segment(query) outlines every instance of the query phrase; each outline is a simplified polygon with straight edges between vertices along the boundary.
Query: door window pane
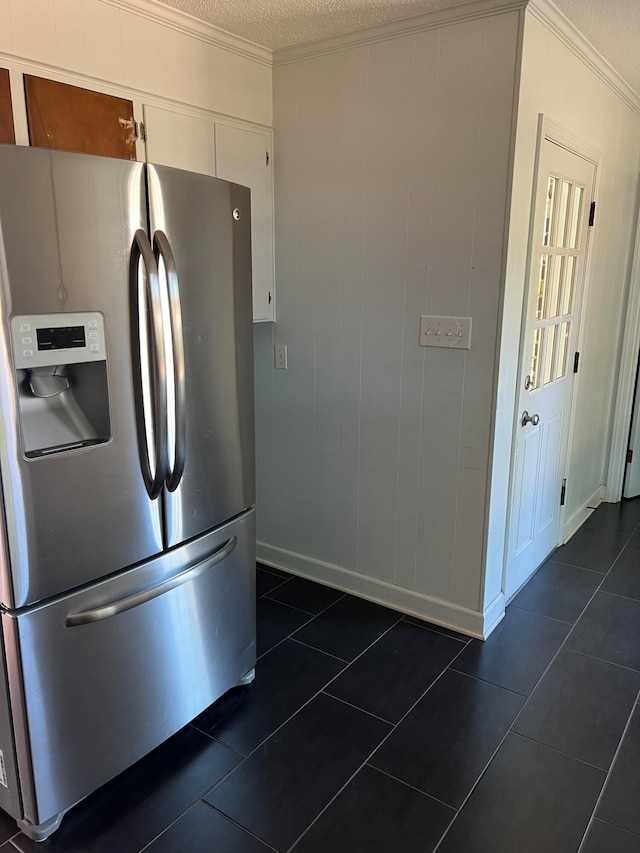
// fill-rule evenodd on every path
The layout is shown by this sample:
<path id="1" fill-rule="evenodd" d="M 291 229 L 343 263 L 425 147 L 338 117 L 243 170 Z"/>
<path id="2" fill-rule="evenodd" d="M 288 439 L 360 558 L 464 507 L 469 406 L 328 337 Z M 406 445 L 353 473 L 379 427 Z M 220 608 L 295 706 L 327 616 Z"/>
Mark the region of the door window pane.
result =
<path id="1" fill-rule="evenodd" d="M 530 375 L 530 386 L 529 390 L 536 390 L 540 385 L 540 362 L 544 340 L 544 329 L 538 328 L 534 330 L 533 338 L 532 355 Z"/>
<path id="2" fill-rule="evenodd" d="M 558 316 L 560 312 L 560 302 L 562 279 L 562 273 L 564 268 L 565 256 L 556 255 L 553 259 L 553 266 L 551 282 L 551 288 L 549 304 L 549 316 L 553 318 Z"/>
<path id="3" fill-rule="evenodd" d="M 556 246 L 561 247 L 566 246 L 567 222 L 571 183 L 563 179 L 561 188 L 559 209 L 558 214 L 558 228 L 556 242 Z"/>
<path id="4" fill-rule="evenodd" d="M 550 175 L 548 182 L 547 196 L 543 228 L 543 236 L 542 245 L 547 246 L 551 245 L 551 239 L 553 223 L 553 216 L 558 179 Z"/>
<path id="5" fill-rule="evenodd" d="M 576 186 L 574 192 L 573 206 L 572 210 L 569 237 L 569 248 L 579 248 L 579 241 L 582 222 L 583 209 L 583 201 L 584 193 L 582 187 Z"/>
<path id="6" fill-rule="evenodd" d="M 557 324 L 551 324 L 547 330 L 547 339 L 544 360 L 544 384 L 548 384 L 553 381 L 554 377 L 553 372 L 553 367 L 556 359 L 557 337 L 557 332 L 558 328 Z"/>
<path id="7" fill-rule="evenodd" d="M 542 254 L 541 256 L 538 285 L 536 308 L 536 319 L 540 320 L 547 317 L 546 297 L 547 297 L 546 289 L 548 270 L 551 255 Z"/>
<path id="8" fill-rule="evenodd" d="M 567 372 L 567 363 L 568 357 L 571 326 L 571 321 L 566 321 L 560 324 L 559 330 L 558 353 L 558 358 L 556 372 L 556 378 L 559 379 L 565 376 Z"/>
<path id="9" fill-rule="evenodd" d="M 562 315 L 572 314 L 574 306 L 575 279 L 576 261 L 576 256 L 570 255 L 566 257 L 566 265 L 564 286 L 562 300 Z"/>

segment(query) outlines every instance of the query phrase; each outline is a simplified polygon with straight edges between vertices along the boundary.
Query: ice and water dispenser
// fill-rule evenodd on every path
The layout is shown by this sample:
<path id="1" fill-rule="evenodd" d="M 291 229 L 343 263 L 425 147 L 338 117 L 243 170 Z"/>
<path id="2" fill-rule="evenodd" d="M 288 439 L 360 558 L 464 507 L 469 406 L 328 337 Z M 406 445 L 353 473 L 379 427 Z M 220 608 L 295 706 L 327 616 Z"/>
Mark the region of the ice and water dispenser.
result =
<path id="1" fill-rule="evenodd" d="M 24 455 L 30 459 L 108 441 L 111 437 L 107 380 L 104 321 L 100 312 L 82 312 L 16 316 L 11 319 L 12 339 L 18 391 L 18 405 Z"/>

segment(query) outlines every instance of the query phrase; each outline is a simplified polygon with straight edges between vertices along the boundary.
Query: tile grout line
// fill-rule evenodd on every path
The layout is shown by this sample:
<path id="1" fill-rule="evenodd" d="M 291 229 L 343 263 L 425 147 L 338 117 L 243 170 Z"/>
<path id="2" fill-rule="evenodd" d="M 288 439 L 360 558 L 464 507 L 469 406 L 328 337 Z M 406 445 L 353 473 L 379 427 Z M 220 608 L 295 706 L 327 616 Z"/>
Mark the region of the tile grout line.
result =
<path id="1" fill-rule="evenodd" d="M 281 642 L 285 642 L 287 639 L 303 647 L 325 655 L 332 659 L 345 664 L 349 666 L 351 662 L 346 659 L 325 651 L 315 646 L 297 639 L 291 635 Z"/>
<path id="2" fill-rule="evenodd" d="M 558 619 L 557 617 L 553 617 L 546 614 L 539 613 L 538 611 L 529 609 L 515 604 L 513 600 L 508 606 L 528 613 L 532 613 L 538 616 L 542 616 L 565 625 L 569 625 L 572 629 L 575 623 L 566 620 Z M 582 612 L 579 614 L 582 615 Z"/>
<path id="3" fill-rule="evenodd" d="M 260 599 L 265 599 L 271 602 L 290 609 L 298 613 L 302 613 L 309 618 L 301 625 L 296 628 L 289 634 L 284 637 L 257 657 L 256 662 L 274 649 L 283 644 L 286 639 L 293 639 L 293 634 L 305 627 L 340 601 L 345 598 L 347 594 L 343 593 L 334 601 L 326 607 L 314 614 L 300 609 L 268 597 L 268 593 L 260 596 Z M 297 576 L 292 576 L 289 578 L 285 579 L 282 585 Z M 308 646 L 315 649 L 317 647 Z M 320 649 L 315 650 L 322 651 Z"/>
<path id="4" fill-rule="evenodd" d="M 484 678 L 484 679 L 449 665 L 452 672 L 472 679 L 475 681 L 494 687 L 496 687 L 504 691 L 512 694 L 522 699 L 526 702 L 528 698 L 527 694 L 520 693 L 514 689 L 505 687 L 502 685 Z"/>
<path id="5" fill-rule="evenodd" d="M 292 714 L 258 744 L 255 748 L 251 750 L 237 766 L 230 771 L 231 773 L 238 769 L 244 761 L 253 755 L 261 746 L 278 732 L 324 691 L 324 689 L 343 673 L 349 666 L 360 658 L 364 654 L 395 626 L 397 622 L 388 628 L 378 637 L 373 641 L 359 654 L 338 673 L 332 677 L 307 700 Z M 279 645 L 289 639 L 294 638 L 290 635 L 283 639 Z M 316 651 L 323 651 L 312 646 L 307 646 Z M 219 785 L 218 781 L 213 787 L 207 790 L 212 790 Z M 332 700 L 337 698 L 326 694 Z M 361 709 L 357 708 L 363 713 L 369 713 Z M 341 659 L 335 659 L 343 662 Z M 370 714 L 368 716 L 375 716 Z"/>
<path id="6" fill-rule="evenodd" d="M 595 817 L 594 815 L 593 820 L 597 820 L 606 825 L 616 829 L 624 833 L 629 835 L 632 839 L 636 839 L 640 841 L 640 835 L 632 831 L 611 822 L 601 817 Z M 584 838 L 581 844 L 581 849 L 584 842 Z M 580 853 L 580 850 L 577 852 Z M 591 820 L 590 823 L 591 826 Z"/>
<path id="7" fill-rule="evenodd" d="M 415 701 L 396 724 L 391 724 L 391 729 L 360 765 L 356 769 L 313 820 L 287 850 L 286 853 L 292 853 L 295 847 L 346 788 L 360 771 L 366 766 L 374 755 L 384 744 L 388 740 L 398 727 L 424 697 L 443 676 L 445 672 L 449 669 L 450 664 L 458 658 L 464 651 L 468 645 L 463 645 L 451 662 L 443 670 Z M 456 814 L 451 822 L 455 821 Z M 374 765 L 369 765 L 376 769 Z"/>
<path id="8" fill-rule="evenodd" d="M 262 571 L 266 572 L 274 577 L 280 578 L 285 581 L 297 576 L 289 572 L 285 572 L 284 570 L 276 569 L 265 564 L 256 561 L 256 570 Z"/>
<path id="9" fill-rule="evenodd" d="M 456 821 L 475 790 L 484 776 L 488 768 L 503 745 L 510 733 L 517 734 L 513 729 L 527 704 L 528 700 L 532 695 L 555 661 L 565 646 L 579 621 L 582 617 L 605 581 L 609 573 L 613 568 L 622 554 L 625 548 L 639 525 L 637 525 L 627 539 L 609 568 L 603 575 L 600 582 L 593 592 L 571 628 L 555 653 L 527 696 L 520 710 L 494 752 L 465 799 L 453 820 L 435 847 L 433 853 L 437 853 L 447 835 Z M 630 719 L 633 712 L 633 707 L 613 758 L 609 771 L 606 772 L 601 791 L 600 796 L 605 787 L 623 738 Z M 599 797 L 595 804 L 587 826 L 587 830 L 590 825 L 596 810 L 600 797 Z M 566 651 L 572 651 L 567 646 Z"/>
<path id="10" fill-rule="evenodd" d="M 280 725 L 260 742 L 259 744 L 240 761 L 236 767 L 235 767 L 227 774 L 223 778 L 219 780 L 206 791 L 202 796 L 210 792 L 215 790 L 221 783 L 224 780 L 230 775 L 241 767 L 247 759 L 253 755 L 260 747 L 275 735 L 286 725 L 292 720 L 306 707 L 316 698 L 323 693 L 324 689 L 336 679 L 340 675 L 348 668 L 344 666 L 343 670 L 335 676 L 330 679 L 303 704 Z M 363 655 L 384 636 L 396 625 L 400 622 L 402 617 L 400 615 L 397 620 L 390 626 L 378 637 L 374 640 L 355 658 L 350 662 L 353 663 L 357 660 Z M 334 701 L 343 701 L 336 698 L 338 697 L 334 697 L 329 694 L 323 694 Z M 387 725 L 391 725 L 391 731 L 393 731 L 395 727 L 387 721 L 382 721 L 381 718 L 376 718 L 387 724 Z M 356 708 L 359 712 L 368 714 L 368 716 L 375 717 L 362 709 Z M 291 635 L 287 636 L 280 642 L 284 643 L 288 639 L 292 639 Z M 305 831 L 313 824 L 319 815 L 318 815 Z M 243 829 L 246 829 L 241 824 L 237 824 Z M 321 650 L 310 647 L 317 651 L 321 651 Z M 227 817 L 226 813 L 220 812 L 222 814 Z M 389 732 L 385 737 L 385 739 L 391 733 Z M 294 843 L 298 842 L 299 838 L 298 837 Z M 465 645 L 461 651 L 466 647 Z M 208 806 L 212 804 L 207 803 Z M 347 702 L 342 704 L 348 704 Z M 343 789 L 341 787 L 340 791 Z M 334 798 L 330 801 L 332 802 Z"/>
<path id="11" fill-rule="evenodd" d="M 551 554 L 538 568 L 530 578 L 524 582 L 512 599 L 510 599 L 509 604 L 512 602 L 522 589 L 526 588 L 529 581 L 534 577 L 538 570 L 549 562 L 553 562 L 560 565 L 579 570 L 602 576 L 606 575 L 609 570 L 600 570 L 586 567 L 586 566 L 576 563 L 572 563 L 560 560 L 554 560 Z M 623 550 L 626 546 L 626 545 L 623 546 Z"/>
<path id="12" fill-rule="evenodd" d="M 139 849 L 138 853 L 142 853 L 161 836 L 171 828 L 178 821 L 185 816 L 187 812 L 199 803 L 203 801 L 203 796 L 212 788 L 210 787 L 202 794 L 198 795 L 196 799 L 191 802 L 172 822 L 153 838 Z M 237 765 L 226 772 L 215 784 L 216 785 L 228 777 L 243 761 L 243 757 L 234 750 L 233 750 L 240 759 Z M 195 730 L 208 737 L 211 737 L 198 729 Z M 223 743 L 222 746 L 227 747 Z"/>
<path id="13" fill-rule="evenodd" d="M 571 759 L 579 763 L 603 773 L 606 777 L 613 763 L 613 758 L 612 758 L 610 767 L 607 769 L 566 752 L 559 748 L 543 742 L 532 736 L 520 731 L 516 731 L 510 730 L 511 733 L 523 739 L 541 746 L 555 753 Z"/>
<path id="14" fill-rule="evenodd" d="M 239 757 L 242 762 L 247 756 L 236 748 L 214 736 L 211 732 L 204 731 L 192 723 L 187 725 L 199 733 L 232 752 Z"/>
<path id="15" fill-rule="evenodd" d="M 630 596 L 624 595 L 620 593 L 616 593 L 608 590 L 597 588 L 602 594 L 607 595 L 612 597 L 621 598 L 626 600 L 640 604 L 640 599 Z M 603 584 L 606 579 L 606 576 L 603 580 Z M 640 556 L 640 550 L 639 553 Z"/>
<path id="16" fill-rule="evenodd" d="M 595 655 L 574 649 L 568 648 L 564 650 L 571 654 L 577 655 L 609 665 L 635 674 L 640 675 L 640 669 L 635 669 L 632 667 L 602 658 L 600 658 Z"/>
<path id="17" fill-rule="evenodd" d="M 455 632 L 454 629 L 449 629 L 444 626 L 439 626 L 426 620 L 422 620 L 410 614 L 404 613 L 400 620 L 408 624 L 440 635 L 464 644 L 466 647 L 473 638 L 464 635 L 454 636 Z M 451 634 L 446 632 L 451 630 Z"/>
<path id="18" fill-rule="evenodd" d="M 273 851 L 273 853 L 280 853 L 280 851 L 265 840 L 243 826 L 234 819 L 228 816 L 207 802 L 203 800 L 201 802 L 209 809 L 219 816 L 224 820 L 226 820 L 246 834 L 256 840 L 268 850 Z"/>
<path id="19" fill-rule="evenodd" d="M 266 849 L 273 851 L 273 853 L 280 853 L 277 849 L 273 847 L 265 841 L 254 834 L 231 818 L 216 809 L 201 797 L 195 802 L 168 826 L 140 849 L 137 853 L 143 853 L 163 835 L 167 832 L 190 810 L 201 803 L 216 814 L 236 827 L 249 836 L 255 839 L 265 846 Z"/>
<path id="20" fill-rule="evenodd" d="M 301 612 L 309 615 L 312 619 L 323 614 L 330 608 L 347 596 L 345 592 L 320 611 L 312 612 L 305 610 L 301 607 L 296 606 L 270 597 L 271 592 L 281 588 L 283 585 L 282 585 L 261 596 L 262 599 L 266 599 L 278 604 L 289 607 L 297 612 Z"/>
<path id="21" fill-rule="evenodd" d="M 282 606 L 288 607 L 293 610 L 304 613 L 314 619 L 323 614 L 346 597 L 347 593 L 340 593 L 337 598 L 330 602 L 326 607 L 314 612 L 307 611 L 300 607 L 268 597 L 275 588 L 259 597 L 265 599 Z M 293 577 L 277 587 L 279 589 L 294 578 Z"/>
<path id="22" fill-rule="evenodd" d="M 332 678 L 295 712 L 289 717 L 276 729 L 267 736 L 249 752 L 245 755 L 227 744 L 219 740 L 213 735 L 198 728 L 191 723 L 189 725 L 201 734 L 224 747 L 229 749 L 235 753 L 240 759 L 237 765 L 232 768 L 205 791 L 167 827 L 138 852 L 142 853 L 145 849 L 165 832 L 195 805 L 199 802 L 202 802 L 221 816 L 264 844 L 270 849 L 278 853 L 278 851 L 261 838 L 255 835 L 247 828 L 225 813 L 217 809 L 203 798 L 210 792 L 214 790 L 232 774 L 236 770 L 243 764 L 245 760 L 249 757 L 294 717 L 307 705 L 315 698 L 323 692 L 325 687 L 342 673 L 339 673 Z M 393 724 L 355 706 L 350 706 L 361 712 L 365 713 L 389 725 Z M 283 645 L 288 639 L 292 639 L 291 634 L 276 645 Z M 329 698 L 344 702 L 342 704 L 349 704 L 329 694 L 326 694 Z M 329 656 L 342 663 L 348 663 L 340 659 Z M 320 652 L 322 651 L 307 645 L 306 647 Z M 363 654 L 372 646 L 370 646 L 361 654 Z M 296 640 L 300 645 L 306 645 Z M 375 645 L 376 640 L 370 645 Z M 343 672 L 347 667 L 340 671 Z"/>
<path id="23" fill-rule="evenodd" d="M 446 807 L 457 814 L 458 808 L 437 797 L 432 794 L 430 794 L 381 768 L 373 764 L 366 763 L 368 764 L 366 766 L 387 777 L 423 795 L 423 796 L 435 801 Z"/>
<path id="24" fill-rule="evenodd" d="M 358 706 L 339 696 L 326 692 L 329 685 L 326 685 L 320 692 L 324 695 L 341 703 L 348 707 L 366 714 L 371 717 L 393 728 L 397 725 L 391 721 Z"/>
<path id="25" fill-rule="evenodd" d="M 624 728 L 617 747 L 613 756 L 609 770 L 606 774 L 602 787 L 594 805 L 592 812 L 586 827 L 580 844 L 577 853 L 582 850 L 586 839 L 604 795 L 610 775 L 621 749 L 625 737 L 630 727 L 635 707 L 635 703 L 628 718 Z M 622 827 L 616 827 L 622 829 Z"/>
<path id="26" fill-rule="evenodd" d="M 555 563 L 556 565 L 579 569 L 592 574 L 602 575 L 608 573 L 597 569 L 593 569 L 580 565 L 560 560 L 554 560 L 551 554 L 540 566 L 540 568 L 549 562 Z M 525 581 L 520 589 L 524 589 L 529 581 Z M 537 573 L 538 569 L 535 570 L 534 575 Z M 513 598 L 517 597 L 518 591 Z M 623 547 L 627 547 L 626 543 Z M 512 599 L 509 603 L 511 603 Z"/>
<path id="27" fill-rule="evenodd" d="M 256 590 L 256 601 L 263 598 L 267 597 L 270 593 L 275 591 L 281 588 L 289 582 L 289 579 L 278 578 L 279 582 L 272 587 L 266 592 L 258 595 Z M 271 576 L 274 578 L 277 576 Z"/>

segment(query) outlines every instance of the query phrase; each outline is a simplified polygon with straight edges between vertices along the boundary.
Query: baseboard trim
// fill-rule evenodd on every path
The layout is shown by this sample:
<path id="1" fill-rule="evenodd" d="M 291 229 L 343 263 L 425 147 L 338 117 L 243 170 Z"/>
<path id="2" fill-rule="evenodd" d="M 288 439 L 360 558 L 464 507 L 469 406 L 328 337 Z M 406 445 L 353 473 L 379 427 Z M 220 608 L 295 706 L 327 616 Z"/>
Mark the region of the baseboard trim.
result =
<path id="1" fill-rule="evenodd" d="M 505 614 L 505 596 L 503 592 L 500 592 L 488 606 L 484 612 L 484 629 L 483 640 L 487 638 L 504 618 Z"/>
<path id="2" fill-rule="evenodd" d="M 396 586 L 388 582 L 362 575 L 342 567 L 269 545 L 259 541 L 257 545 L 257 560 L 265 565 L 285 570 L 294 574 L 355 595 L 479 639 L 485 639 L 504 615 L 504 597 L 500 594 L 483 614 L 421 593 Z"/>
<path id="3" fill-rule="evenodd" d="M 565 522 L 563 528 L 561 544 L 566 544 L 604 499 L 606 489 L 604 485 L 600 485 L 596 490 L 591 497 L 584 502 Z"/>

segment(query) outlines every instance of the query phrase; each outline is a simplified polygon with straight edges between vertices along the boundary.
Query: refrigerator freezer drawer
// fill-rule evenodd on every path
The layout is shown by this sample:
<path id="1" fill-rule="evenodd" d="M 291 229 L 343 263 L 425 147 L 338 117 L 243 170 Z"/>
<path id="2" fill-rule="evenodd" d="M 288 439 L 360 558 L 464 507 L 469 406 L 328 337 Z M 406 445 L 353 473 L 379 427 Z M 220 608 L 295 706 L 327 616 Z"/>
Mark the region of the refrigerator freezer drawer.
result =
<path id="1" fill-rule="evenodd" d="M 219 529 L 125 574 L 18 616 L 3 614 L 13 708 L 16 719 L 18 761 L 25 817 L 37 825 L 71 806 L 171 736 L 232 686 L 255 665 L 255 530 L 253 510 Z M 16 664 L 22 660 L 22 697 L 18 697 L 20 675 Z M 169 572 L 163 562 L 170 561 L 175 570 Z"/>

